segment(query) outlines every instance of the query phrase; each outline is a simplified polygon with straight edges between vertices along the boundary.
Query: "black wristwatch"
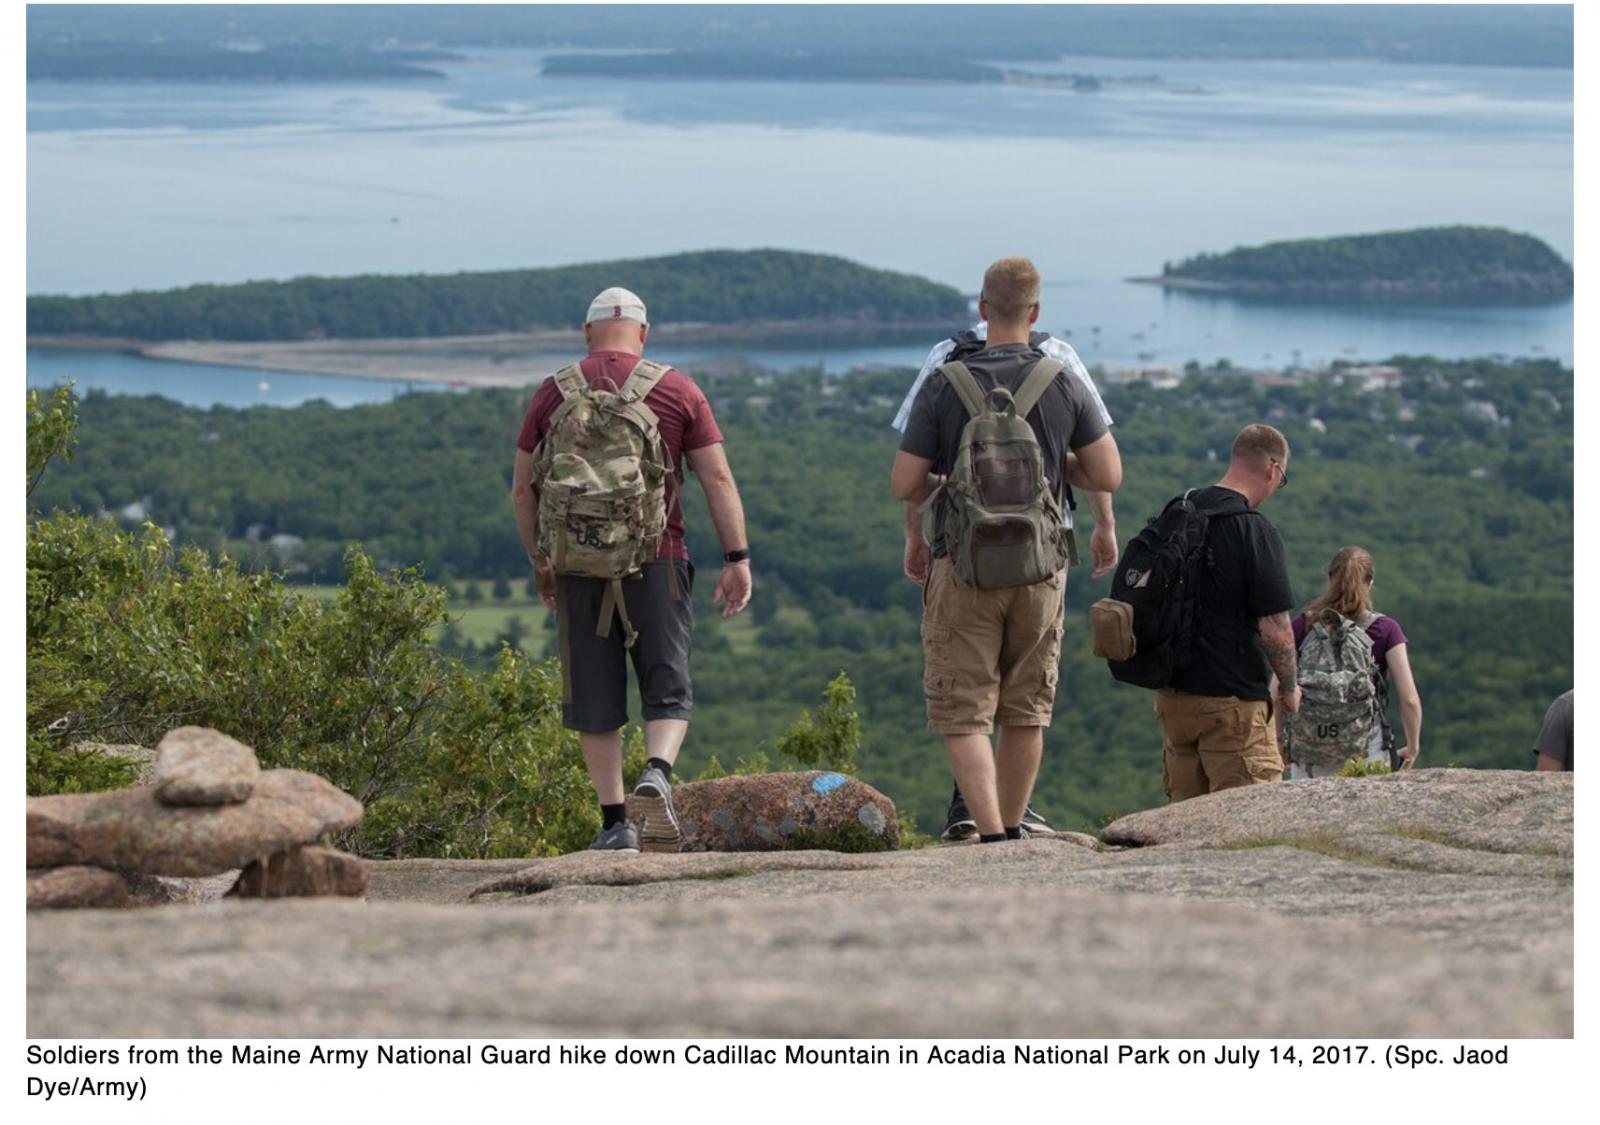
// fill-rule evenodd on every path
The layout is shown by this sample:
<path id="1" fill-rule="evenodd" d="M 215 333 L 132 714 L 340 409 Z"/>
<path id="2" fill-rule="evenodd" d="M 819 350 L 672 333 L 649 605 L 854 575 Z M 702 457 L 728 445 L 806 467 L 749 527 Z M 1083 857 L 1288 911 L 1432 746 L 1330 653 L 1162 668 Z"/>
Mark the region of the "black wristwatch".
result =
<path id="1" fill-rule="evenodd" d="M 733 551 L 725 552 L 723 556 L 724 562 L 729 564 L 747 561 L 750 559 L 750 551 L 747 547 Z"/>

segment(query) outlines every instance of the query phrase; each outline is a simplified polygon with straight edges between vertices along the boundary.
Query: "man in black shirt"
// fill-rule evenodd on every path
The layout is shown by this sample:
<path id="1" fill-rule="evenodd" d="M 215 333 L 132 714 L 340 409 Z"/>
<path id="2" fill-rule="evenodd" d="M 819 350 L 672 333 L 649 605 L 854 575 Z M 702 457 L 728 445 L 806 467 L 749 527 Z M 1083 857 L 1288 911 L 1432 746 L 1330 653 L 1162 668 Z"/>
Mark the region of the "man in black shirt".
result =
<path id="1" fill-rule="evenodd" d="M 1274 698 L 1280 711 L 1297 712 L 1300 692 L 1296 682 L 1296 655 L 1290 613 L 1293 606 L 1281 536 L 1258 508 L 1287 482 L 1289 451 L 1284 435 L 1271 426 L 1256 423 L 1241 430 L 1233 443 L 1228 471 L 1218 483 L 1191 496 L 1199 508 L 1212 513 L 1245 512 L 1249 514 L 1211 521 L 1206 539 L 1211 558 L 1200 579 L 1195 661 L 1175 676 L 1172 687 L 1156 694 L 1156 712 L 1163 728 L 1164 787 L 1171 802 L 1229 788 L 1281 780 L 1284 766 L 1272 723 Z"/>
<path id="2" fill-rule="evenodd" d="M 1066 571 L 1030 584 L 990 590 L 961 584 L 944 538 L 947 507 L 936 505 L 933 560 L 924 585 L 923 638 L 928 728 L 943 735 L 952 772 L 984 842 L 1018 838 L 1042 754 L 1043 730 L 1051 720 L 1058 676 Z M 1060 503 L 1065 483 L 1087 490 L 1114 492 L 1121 482 L 1121 459 L 1102 413 L 1079 381 L 1057 372 L 1025 418 L 1040 446 L 1046 482 Z M 979 313 L 988 322 L 987 348 L 963 361 L 982 394 L 1001 386 L 1016 393 L 1044 355 L 1029 344 L 1029 332 L 1039 315 L 1039 273 L 1025 258 L 1005 258 L 986 271 Z M 970 413 L 943 369 L 929 376 L 915 398 L 892 473 L 891 490 L 902 501 L 920 504 L 955 465 Z M 1001 727 L 998 749 L 989 740 L 995 726 Z"/>

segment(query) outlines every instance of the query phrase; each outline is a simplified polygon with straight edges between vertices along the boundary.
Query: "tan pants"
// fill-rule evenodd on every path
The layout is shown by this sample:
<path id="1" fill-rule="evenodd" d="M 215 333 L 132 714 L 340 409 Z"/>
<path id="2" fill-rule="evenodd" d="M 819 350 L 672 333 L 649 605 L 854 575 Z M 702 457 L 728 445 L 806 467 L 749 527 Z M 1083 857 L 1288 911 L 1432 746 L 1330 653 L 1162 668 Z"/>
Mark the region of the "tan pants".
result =
<path id="1" fill-rule="evenodd" d="M 1155 696 L 1155 712 L 1161 724 L 1163 736 L 1163 785 L 1170 802 L 1175 802 L 1234 787 L 1282 781 L 1283 769 L 1269 703 L 1161 690 Z"/>
<path id="2" fill-rule="evenodd" d="M 1057 688 L 1063 628 L 1065 570 L 1038 584 L 999 590 L 979 590 L 959 584 L 951 558 L 934 558 L 924 590 L 923 624 L 924 684 L 929 730 L 941 734 L 990 734 L 996 724 L 1005 727 L 1049 727 Z"/>

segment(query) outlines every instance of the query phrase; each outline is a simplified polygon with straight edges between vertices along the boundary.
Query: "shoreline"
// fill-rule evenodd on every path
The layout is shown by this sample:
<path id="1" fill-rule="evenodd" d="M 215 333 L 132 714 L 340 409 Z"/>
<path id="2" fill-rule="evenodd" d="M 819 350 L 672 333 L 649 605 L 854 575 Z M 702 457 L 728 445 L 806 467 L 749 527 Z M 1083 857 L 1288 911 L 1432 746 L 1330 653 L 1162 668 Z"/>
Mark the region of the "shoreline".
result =
<path id="1" fill-rule="evenodd" d="M 1574 291 L 1570 284 L 1564 288 L 1534 275 L 1507 275 L 1518 280 L 1513 285 L 1488 281 L 1447 283 L 1443 282 L 1390 279 L 1370 279 L 1332 282 L 1300 281 L 1283 283 L 1242 280 L 1214 280 L 1169 275 L 1126 277 L 1125 282 L 1185 291 L 1261 297 L 1288 297 L 1309 299 L 1392 298 L 1428 301 L 1460 300 L 1478 303 L 1502 301 L 1510 304 L 1571 299 Z"/>
<path id="2" fill-rule="evenodd" d="M 480 387 L 519 387 L 538 383 L 584 353 L 583 333 L 577 329 L 544 329 L 531 332 L 465 336 L 302 340 L 296 341 L 153 341 L 91 336 L 28 336 L 27 348 L 124 352 L 152 359 L 285 373 Z M 720 324 L 684 322 L 652 326 L 650 340 L 657 346 L 747 345 L 772 348 L 788 341 L 813 345 L 820 335 L 844 343 L 934 339 L 962 327 L 945 321 L 870 322 L 857 320 L 800 320 Z"/>

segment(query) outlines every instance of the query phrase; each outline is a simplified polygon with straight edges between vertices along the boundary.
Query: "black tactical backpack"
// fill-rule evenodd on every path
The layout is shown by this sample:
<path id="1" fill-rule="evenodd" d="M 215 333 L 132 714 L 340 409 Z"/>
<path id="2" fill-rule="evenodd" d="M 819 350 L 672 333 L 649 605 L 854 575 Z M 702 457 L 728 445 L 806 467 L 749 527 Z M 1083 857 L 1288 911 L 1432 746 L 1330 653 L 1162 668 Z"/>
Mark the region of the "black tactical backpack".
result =
<path id="1" fill-rule="evenodd" d="M 1198 593 L 1201 578 L 1210 559 L 1206 536 L 1213 520 L 1256 514 L 1253 509 L 1209 512 L 1192 501 L 1193 488 L 1168 503 L 1129 544 L 1114 576 L 1111 594 L 1089 608 L 1095 655 L 1106 659 L 1111 673 L 1116 680 L 1152 689 L 1169 688 L 1177 673 L 1193 664 L 1199 608 Z"/>

